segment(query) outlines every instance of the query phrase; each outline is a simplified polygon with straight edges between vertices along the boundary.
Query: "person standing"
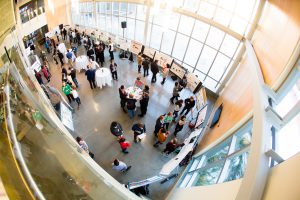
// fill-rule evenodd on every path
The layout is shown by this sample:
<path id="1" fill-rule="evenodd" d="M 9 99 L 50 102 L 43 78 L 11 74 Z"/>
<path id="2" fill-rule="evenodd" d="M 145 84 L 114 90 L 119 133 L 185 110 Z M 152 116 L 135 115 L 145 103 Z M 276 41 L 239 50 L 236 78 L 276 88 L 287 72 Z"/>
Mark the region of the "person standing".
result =
<path id="1" fill-rule="evenodd" d="M 127 95 L 124 85 L 121 85 L 120 89 L 119 87 L 119 93 L 121 101 L 120 100 L 121 107 L 126 114 L 127 112 L 125 109 L 126 102 L 127 96 Z"/>
<path id="2" fill-rule="evenodd" d="M 186 122 L 186 117 L 184 114 L 180 119 L 176 125 L 174 133 L 174 136 L 177 137 L 177 133 L 181 131 L 183 128 Z"/>
<path id="3" fill-rule="evenodd" d="M 173 120 L 173 114 L 170 112 L 168 112 L 164 117 L 164 125 L 166 130 L 168 130 L 169 126 L 169 125 Z"/>
<path id="4" fill-rule="evenodd" d="M 142 64 L 144 73 L 144 77 L 148 76 L 149 74 L 149 62 L 148 58 L 147 58 L 143 60 Z"/>
<path id="5" fill-rule="evenodd" d="M 132 120 L 133 116 L 134 118 L 136 106 L 136 101 L 138 100 L 134 99 L 134 98 L 133 94 L 129 94 L 129 98 L 127 98 L 127 108 L 129 116 Z"/>
<path id="6" fill-rule="evenodd" d="M 117 64 L 113 61 L 115 60 L 111 60 L 110 68 L 112 76 L 112 77 L 114 80 L 118 80 L 117 69 Z"/>
<path id="7" fill-rule="evenodd" d="M 48 40 L 46 39 L 45 43 L 45 47 L 48 53 L 50 53 L 50 46 Z"/>
<path id="8" fill-rule="evenodd" d="M 157 147 L 159 146 L 159 144 L 163 144 L 166 140 L 169 135 L 169 131 L 167 131 L 163 128 L 161 128 L 158 133 L 157 140 L 157 142 L 152 146 Z"/>
<path id="9" fill-rule="evenodd" d="M 128 154 L 129 153 L 127 149 L 132 145 L 127 141 L 126 140 L 124 137 L 120 137 L 119 142 L 121 149 L 124 154 Z"/>
<path id="10" fill-rule="evenodd" d="M 57 57 L 58 59 L 58 57 L 56 48 L 55 48 L 52 55 L 54 62 L 55 60 L 56 65 L 58 65 Z"/>
<path id="11" fill-rule="evenodd" d="M 87 143 L 80 137 L 76 137 L 76 140 L 79 145 L 85 152 L 89 154 L 91 158 L 94 158 L 94 154 L 91 152 L 89 150 Z"/>
<path id="12" fill-rule="evenodd" d="M 141 114 L 138 116 L 142 117 L 147 113 L 147 109 L 149 100 L 149 86 L 147 85 L 145 85 L 145 87 L 143 91 L 142 98 L 140 101 Z"/>
<path id="13" fill-rule="evenodd" d="M 96 88 L 95 77 L 95 71 L 94 69 L 90 69 L 89 65 L 88 67 L 87 65 L 87 71 L 85 73 L 86 77 L 87 75 L 87 80 L 89 81 L 91 89 L 92 89 Z"/>
<path id="14" fill-rule="evenodd" d="M 131 169 L 131 166 L 128 166 L 123 162 L 117 159 L 116 158 L 112 164 L 112 168 L 117 171 L 126 172 Z"/>
<path id="15" fill-rule="evenodd" d="M 133 57 L 133 53 L 131 51 L 129 58 L 129 63 L 130 63 L 134 62 Z"/>
<path id="16" fill-rule="evenodd" d="M 153 73 L 151 81 L 153 83 L 157 82 L 156 81 L 156 76 L 159 71 L 158 62 L 158 60 L 154 60 L 156 61 L 152 62 L 151 67 L 151 72 Z"/>
<path id="17" fill-rule="evenodd" d="M 72 67 L 69 67 L 70 72 L 69 73 L 68 75 L 70 75 L 72 79 L 72 80 L 74 83 L 75 84 L 76 88 L 79 88 L 79 84 L 77 80 L 76 74 L 76 70 Z"/>
<path id="18" fill-rule="evenodd" d="M 173 89 L 173 93 L 171 99 L 170 97 L 170 101 L 173 105 L 174 103 L 174 99 L 177 101 L 180 96 L 181 87 L 179 83 L 177 82 L 175 82 L 175 85 Z"/>
<path id="19" fill-rule="evenodd" d="M 73 97 L 77 103 L 78 107 L 76 108 L 79 110 L 81 103 L 81 101 L 77 91 L 76 90 L 76 89 L 73 85 L 72 89 L 73 88 L 71 92 L 71 93 Z"/>
<path id="20" fill-rule="evenodd" d="M 181 99 L 177 101 L 176 100 L 175 107 L 173 113 L 173 122 L 175 122 L 175 120 L 178 116 L 178 112 L 179 112 L 182 106 L 183 102 L 183 100 Z"/>
<path id="21" fill-rule="evenodd" d="M 35 75 L 35 76 L 37 80 L 40 85 L 44 84 L 42 78 L 41 74 L 35 70 L 34 69 Z"/>
<path id="22" fill-rule="evenodd" d="M 97 45 L 95 48 L 96 62 L 100 63 L 100 55 L 101 57 L 100 53 L 101 55 L 101 51 L 100 47 L 101 49 L 100 45 Z"/>
<path id="23" fill-rule="evenodd" d="M 101 40 L 99 45 L 100 47 L 100 59 L 101 67 L 103 67 L 103 63 L 105 62 L 104 52 L 105 48 L 105 45 Z"/>
<path id="24" fill-rule="evenodd" d="M 138 124 L 134 124 L 132 128 L 132 130 L 134 133 L 134 141 L 136 144 L 139 140 L 140 143 L 141 139 L 141 138 L 138 137 L 141 136 L 141 135 L 146 133 L 146 129 L 145 125 L 141 123 L 136 123 Z"/>
<path id="25" fill-rule="evenodd" d="M 41 70 L 44 76 L 47 80 L 49 83 L 50 81 L 50 75 L 49 71 L 46 66 L 45 64 L 43 65 Z"/>
<path id="26" fill-rule="evenodd" d="M 170 66 L 168 63 L 167 66 L 163 68 L 162 73 L 163 79 L 161 83 L 162 86 L 164 84 L 167 77 L 169 73 L 169 70 Z"/>
<path id="27" fill-rule="evenodd" d="M 68 77 L 67 79 L 68 74 L 66 69 L 67 68 L 63 67 L 61 72 L 62 74 L 62 81 L 64 82 L 68 82 Z"/>
<path id="28" fill-rule="evenodd" d="M 115 121 L 114 120 L 111 124 L 110 129 L 111 133 L 119 139 L 121 138 L 124 132 L 122 128 L 121 124 Z"/>
<path id="29" fill-rule="evenodd" d="M 60 41 L 58 32 L 56 30 L 55 34 L 57 38 L 58 43 Z"/>
<path id="30" fill-rule="evenodd" d="M 111 40 L 109 44 L 109 49 L 110 59 L 113 60 L 114 60 L 114 53 L 113 55 L 114 50 L 114 46 Z"/>
<path id="31" fill-rule="evenodd" d="M 180 115 L 183 114 L 184 111 L 186 111 L 185 115 L 187 115 L 190 111 L 195 105 L 195 101 L 193 96 L 192 96 L 189 98 L 185 99 L 185 103 L 184 107 L 180 113 Z"/>
<path id="32" fill-rule="evenodd" d="M 68 58 L 68 62 L 72 67 L 73 65 L 73 54 L 72 50 L 68 50 L 67 55 L 66 53 L 67 60 Z"/>
<path id="33" fill-rule="evenodd" d="M 74 99 L 71 93 L 72 91 L 72 89 L 70 85 L 65 82 L 63 82 L 62 90 L 63 92 L 67 97 L 69 101 L 70 104 Z"/>
<path id="34" fill-rule="evenodd" d="M 63 39 L 66 40 L 67 38 L 67 31 L 64 27 L 63 32 Z"/>
<path id="35" fill-rule="evenodd" d="M 64 56 L 58 49 L 57 54 L 63 68 L 64 63 L 63 58 L 64 60 Z"/>
<path id="36" fill-rule="evenodd" d="M 156 121 L 154 132 L 154 133 L 157 138 L 158 133 L 161 128 L 163 128 L 164 124 L 164 117 L 162 114 Z"/>
<path id="37" fill-rule="evenodd" d="M 138 68 L 138 73 L 141 73 L 141 68 L 143 60 L 142 55 L 142 53 L 139 53 L 137 58 Z"/>
<path id="38" fill-rule="evenodd" d="M 176 138 L 172 138 L 174 139 L 171 139 L 171 141 L 167 143 L 165 149 L 163 151 L 164 154 L 168 155 L 176 150 L 177 147 L 181 146 L 181 144 L 178 144 L 178 142 Z"/>

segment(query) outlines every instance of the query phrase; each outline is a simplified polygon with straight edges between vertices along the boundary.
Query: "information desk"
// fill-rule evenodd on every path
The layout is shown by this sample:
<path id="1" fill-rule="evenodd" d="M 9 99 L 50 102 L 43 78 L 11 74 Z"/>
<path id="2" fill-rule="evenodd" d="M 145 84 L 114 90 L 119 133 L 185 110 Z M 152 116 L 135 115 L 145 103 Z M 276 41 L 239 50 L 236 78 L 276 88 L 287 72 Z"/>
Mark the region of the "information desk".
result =
<path id="1" fill-rule="evenodd" d="M 105 68 L 101 68 L 97 70 L 96 71 L 95 77 L 96 81 L 96 85 L 101 88 L 106 85 L 111 86 L 112 86 L 112 77 L 109 69 Z"/>

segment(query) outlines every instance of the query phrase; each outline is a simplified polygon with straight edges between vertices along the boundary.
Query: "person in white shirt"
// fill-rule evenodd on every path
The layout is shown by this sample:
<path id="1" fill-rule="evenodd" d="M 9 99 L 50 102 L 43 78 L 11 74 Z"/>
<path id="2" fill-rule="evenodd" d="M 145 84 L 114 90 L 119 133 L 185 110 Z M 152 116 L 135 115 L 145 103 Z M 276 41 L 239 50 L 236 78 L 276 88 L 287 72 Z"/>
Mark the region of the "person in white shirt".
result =
<path id="1" fill-rule="evenodd" d="M 111 60 L 114 60 L 114 53 L 113 55 L 114 49 L 114 45 L 111 40 L 109 43 L 109 51 Z"/>
<path id="2" fill-rule="evenodd" d="M 90 68 L 93 69 L 100 68 L 99 64 L 95 61 L 94 62 L 91 58 L 90 60 Z"/>
<path id="3" fill-rule="evenodd" d="M 94 154 L 91 152 L 89 150 L 87 143 L 80 137 L 76 137 L 76 140 L 79 145 L 85 152 L 89 154 L 91 158 L 94 158 Z"/>
<path id="4" fill-rule="evenodd" d="M 124 162 L 120 161 L 117 159 L 116 158 L 112 164 L 112 168 L 117 171 L 126 172 L 131 168 L 131 166 L 127 166 Z"/>
<path id="5" fill-rule="evenodd" d="M 77 90 L 76 92 L 76 87 L 73 86 L 72 89 L 71 93 L 73 96 L 78 105 L 77 109 L 79 110 L 80 104 L 81 104 L 81 100 L 80 99 Z"/>

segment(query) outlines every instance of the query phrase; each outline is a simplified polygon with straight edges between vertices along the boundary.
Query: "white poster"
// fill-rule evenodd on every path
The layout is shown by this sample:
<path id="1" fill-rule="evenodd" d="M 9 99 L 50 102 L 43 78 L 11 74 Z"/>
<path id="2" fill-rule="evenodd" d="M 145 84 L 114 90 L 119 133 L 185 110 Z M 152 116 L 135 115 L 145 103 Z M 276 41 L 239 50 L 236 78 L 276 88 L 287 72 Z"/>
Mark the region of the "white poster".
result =
<path id="1" fill-rule="evenodd" d="M 153 59 L 156 51 L 155 50 L 148 47 L 144 47 L 144 49 L 143 54 L 147 56 L 152 59 Z"/>
<path id="2" fill-rule="evenodd" d="M 72 112 L 69 108 L 65 106 L 65 104 L 61 102 L 60 104 L 61 116 L 61 120 L 64 125 L 71 130 L 74 131 L 73 121 L 72 116 Z"/>
<path id="3" fill-rule="evenodd" d="M 190 72 L 191 73 L 189 73 L 186 75 L 187 79 L 187 87 L 193 92 L 196 88 L 201 82 L 201 80 L 194 74 Z"/>
<path id="4" fill-rule="evenodd" d="M 101 38 L 99 39 L 105 43 L 109 42 L 108 41 L 108 37 L 106 33 L 102 31 L 101 30 L 99 36 Z"/>
<path id="5" fill-rule="evenodd" d="M 132 40 L 131 42 L 130 51 L 135 54 L 139 54 L 141 52 L 142 48 L 143 45 L 140 43 L 136 41 Z"/>
<path id="6" fill-rule="evenodd" d="M 162 53 L 156 52 L 154 60 L 158 60 L 158 65 L 162 67 L 164 67 L 167 65 L 165 64 L 169 64 L 171 65 L 173 59 L 169 56 L 166 55 Z"/>
<path id="7" fill-rule="evenodd" d="M 41 64 L 39 60 L 40 59 L 36 59 L 36 61 L 31 65 L 31 69 L 34 71 L 35 69 L 38 73 L 41 69 Z"/>
<path id="8" fill-rule="evenodd" d="M 171 67 L 170 71 L 180 78 L 181 79 L 182 79 L 186 72 L 186 70 L 180 65 L 175 62 L 174 61 Z"/>
<path id="9" fill-rule="evenodd" d="M 127 51 L 128 50 L 130 46 L 126 39 L 122 38 L 118 38 L 118 47 L 123 50 Z"/>

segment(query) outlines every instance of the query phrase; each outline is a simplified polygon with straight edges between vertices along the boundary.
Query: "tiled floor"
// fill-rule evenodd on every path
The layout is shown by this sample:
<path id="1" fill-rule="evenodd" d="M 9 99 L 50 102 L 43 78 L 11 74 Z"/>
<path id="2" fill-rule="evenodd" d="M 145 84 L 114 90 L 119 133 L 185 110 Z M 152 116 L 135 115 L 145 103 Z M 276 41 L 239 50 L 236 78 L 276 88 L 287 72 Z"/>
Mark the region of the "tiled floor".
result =
<path id="1" fill-rule="evenodd" d="M 79 134 L 88 144 L 90 149 L 95 155 L 95 161 L 118 181 L 125 184 L 129 182 L 142 180 L 157 175 L 164 164 L 174 156 L 164 157 L 161 153 L 165 146 L 164 144 L 157 148 L 153 148 L 154 138 L 153 133 L 155 122 L 159 115 L 173 110 L 173 106 L 169 104 L 169 99 L 172 95 L 172 91 L 174 83 L 169 77 L 164 85 L 159 84 L 162 78 L 159 74 L 157 83 L 151 85 L 151 71 L 149 76 L 141 79 L 150 86 L 150 98 L 147 115 L 142 118 L 137 116 L 140 112 L 139 107 L 133 120 L 121 110 L 118 89 L 122 84 L 126 87 L 132 86 L 137 76 L 137 62 L 129 63 L 128 60 L 122 60 L 118 58 L 118 51 L 115 54 L 115 61 L 118 65 L 118 71 L 119 81 L 113 81 L 112 87 L 107 86 L 101 89 L 99 88 L 91 90 L 88 82 L 83 72 L 77 74 L 80 86 L 79 93 L 82 103 L 80 110 L 76 110 L 74 114 L 74 119 L 75 133 L 72 133 L 75 138 Z M 119 145 L 116 139 L 110 132 L 110 123 L 115 120 L 120 122 L 125 132 L 126 139 L 131 142 L 132 146 L 129 150 L 129 154 L 125 155 L 122 153 Z M 150 199 L 165 199 L 168 193 L 177 181 L 177 179 L 173 179 L 164 184 L 155 183 L 150 186 Z M 147 135 L 140 144 L 133 143 L 133 134 L 131 130 L 132 125 L 137 122 L 146 123 Z M 61 67 L 51 62 L 51 68 L 52 76 L 50 84 L 59 89 L 61 88 Z M 132 169 L 125 174 L 111 170 L 111 164 L 115 157 L 132 166 Z M 187 124 L 183 131 L 178 134 L 179 141 L 183 141 L 188 135 L 190 131 Z M 191 93 L 187 90 L 183 90 L 181 94 L 182 99 L 188 97 Z M 105 56 L 106 62 L 104 67 L 108 67 L 109 56 L 107 50 Z M 85 54 L 84 48 L 79 48 L 79 55 Z M 172 134 L 176 124 L 172 124 L 170 129 Z M 73 101 L 73 107 L 76 108 L 76 103 Z M 173 134 L 168 139 L 172 138 Z"/>

